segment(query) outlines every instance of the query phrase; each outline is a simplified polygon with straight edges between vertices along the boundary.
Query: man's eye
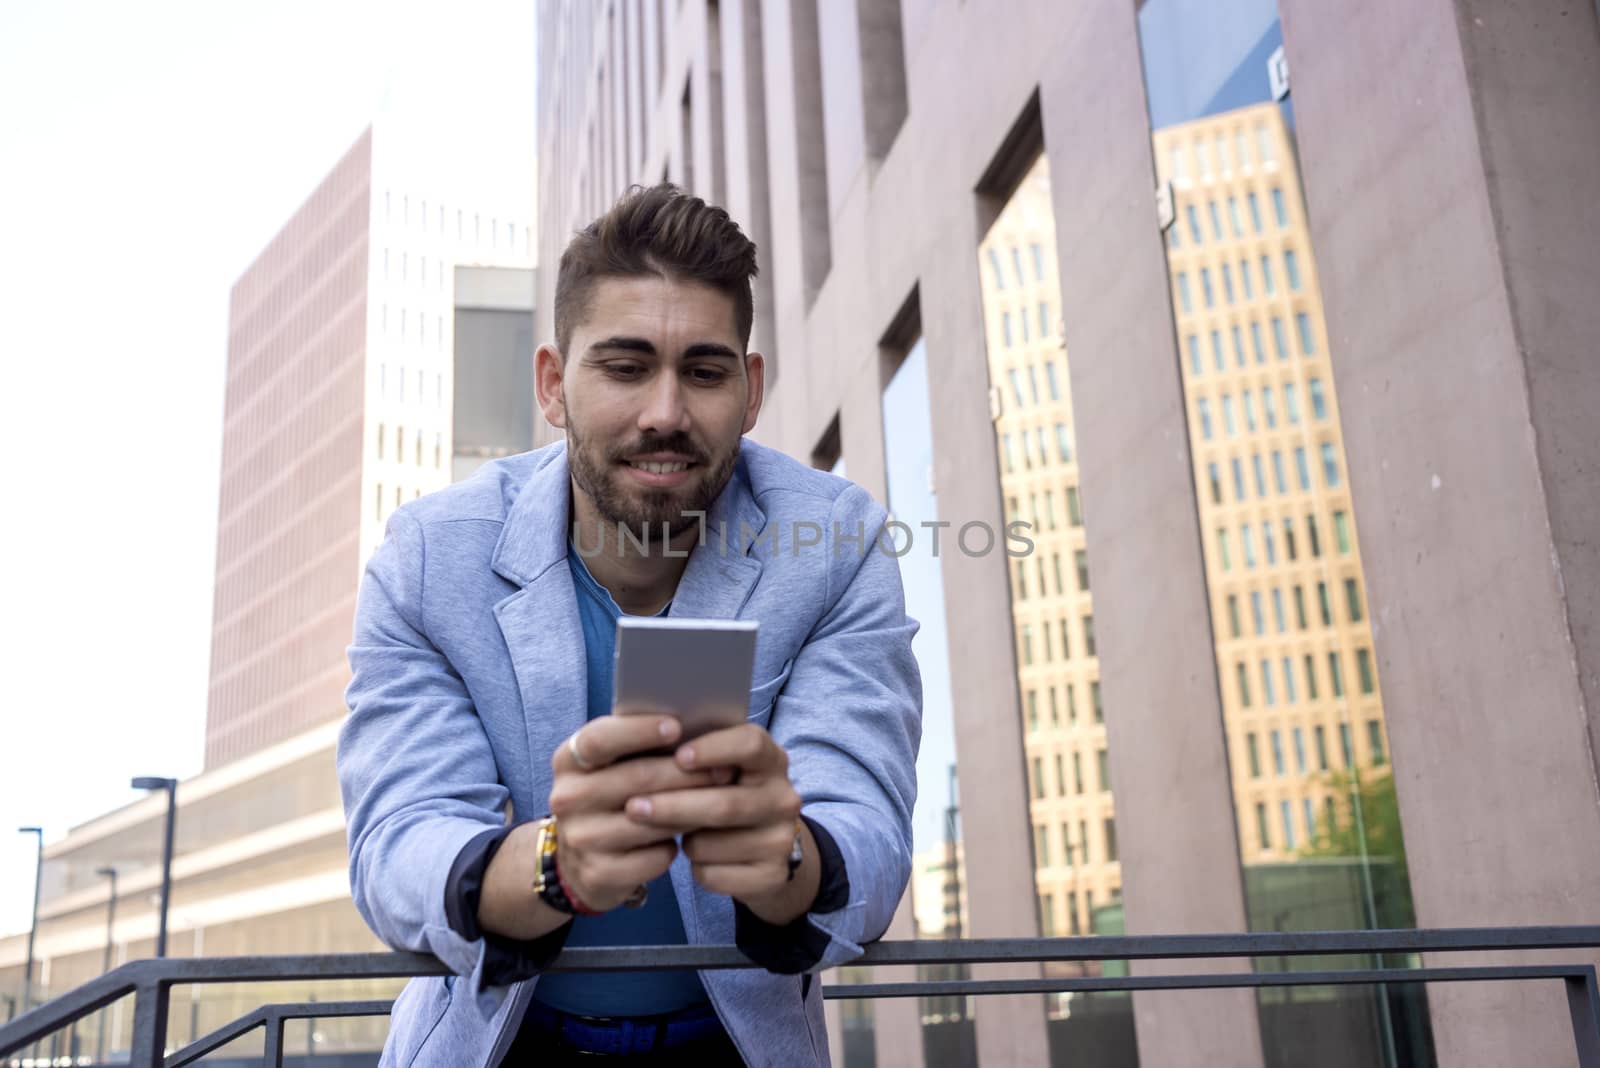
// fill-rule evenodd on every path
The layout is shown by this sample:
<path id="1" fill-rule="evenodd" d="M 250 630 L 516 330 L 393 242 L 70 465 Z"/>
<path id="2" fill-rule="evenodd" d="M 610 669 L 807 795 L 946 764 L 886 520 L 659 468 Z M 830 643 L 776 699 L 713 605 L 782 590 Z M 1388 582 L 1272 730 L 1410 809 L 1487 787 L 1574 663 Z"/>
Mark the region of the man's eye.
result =
<path id="1" fill-rule="evenodd" d="M 606 373 L 613 377 L 621 379 L 628 379 L 637 378 L 644 368 L 637 364 L 627 364 L 613 363 L 606 365 Z"/>
<path id="2" fill-rule="evenodd" d="M 706 367 L 692 368 L 689 373 L 692 380 L 700 384 L 716 384 L 722 382 L 727 376 L 726 372 L 716 368 Z"/>

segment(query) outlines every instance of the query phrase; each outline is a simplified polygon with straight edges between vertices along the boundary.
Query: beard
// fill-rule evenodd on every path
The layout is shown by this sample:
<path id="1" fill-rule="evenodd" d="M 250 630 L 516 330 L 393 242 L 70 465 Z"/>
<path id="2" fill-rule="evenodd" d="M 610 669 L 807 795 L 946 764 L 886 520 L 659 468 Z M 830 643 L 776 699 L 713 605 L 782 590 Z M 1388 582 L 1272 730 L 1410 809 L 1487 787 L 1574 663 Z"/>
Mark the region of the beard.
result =
<path id="1" fill-rule="evenodd" d="M 569 469 L 576 484 L 591 498 L 601 518 L 608 524 L 619 524 L 643 539 L 649 530 L 658 535 L 665 523 L 671 539 L 703 522 L 698 516 L 685 517 L 685 511 L 705 513 L 729 480 L 739 454 L 738 440 L 725 452 L 714 456 L 694 443 L 687 433 L 681 431 L 666 435 L 647 434 L 626 446 L 609 447 L 589 439 L 578 422 L 572 419 L 569 411 L 567 431 Z M 649 452 L 671 452 L 690 458 L 699 477 L 676 489 L 656 490 L 627 484 L 620 468 L 628 457 Z"/>

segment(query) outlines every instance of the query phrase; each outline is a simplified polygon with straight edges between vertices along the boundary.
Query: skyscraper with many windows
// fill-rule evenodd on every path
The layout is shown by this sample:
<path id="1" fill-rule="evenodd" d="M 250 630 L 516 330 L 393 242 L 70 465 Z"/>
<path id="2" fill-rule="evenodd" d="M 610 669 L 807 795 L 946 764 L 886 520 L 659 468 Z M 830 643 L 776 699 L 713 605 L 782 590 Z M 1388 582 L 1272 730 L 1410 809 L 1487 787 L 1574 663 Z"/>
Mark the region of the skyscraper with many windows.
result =
<path id="1" fill-rule="evenodd" d="M 362 135 L 236 283 L 231 296 L 222 470 L 205 761 L 210 768 L 340 717 L 359 568 L 382 537 L 385 520 L 398 504 L 451 482 L 454 268 L 464 264 L 528 268 L 533 258 L 525 205 L 471 200 L 408 173 L 409 145 L 380 125 Z"/>

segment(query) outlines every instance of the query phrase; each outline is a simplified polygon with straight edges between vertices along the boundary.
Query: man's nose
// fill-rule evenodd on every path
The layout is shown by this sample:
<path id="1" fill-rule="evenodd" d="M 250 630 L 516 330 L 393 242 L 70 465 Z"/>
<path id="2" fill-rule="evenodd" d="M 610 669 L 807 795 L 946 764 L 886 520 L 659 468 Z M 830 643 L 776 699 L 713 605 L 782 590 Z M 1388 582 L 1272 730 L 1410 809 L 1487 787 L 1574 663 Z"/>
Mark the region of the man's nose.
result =
<path id="1" fill-rule="evenodd" d="M 669 372 L 656 375 L 652 383 L 646 405 L 639 415 L 639 430 L 666 433 L 687 429 L 687 411 L 684 401 L 682 386 L 676 374 Z"/>

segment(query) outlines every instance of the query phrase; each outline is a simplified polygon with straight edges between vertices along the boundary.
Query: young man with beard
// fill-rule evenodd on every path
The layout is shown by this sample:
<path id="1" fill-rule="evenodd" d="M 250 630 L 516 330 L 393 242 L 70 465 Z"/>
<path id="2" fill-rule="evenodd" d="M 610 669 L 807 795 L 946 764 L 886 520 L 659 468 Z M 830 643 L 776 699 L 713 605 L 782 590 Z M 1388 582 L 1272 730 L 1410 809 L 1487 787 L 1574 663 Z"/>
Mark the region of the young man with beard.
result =
<path id="1" fill-rule="evenodd" d="M 763 400 L 764 358 L 748 350 L 756 250 L 723 211 L 665 185 L 634 192 L 572 239 L 560 262 L 554 308 L 556 339 L 536 352 L 537 399 L 566 441 L 483 467 L 472 479 L 398 509 L 362 580 L 338 766 L 348 819 L 353 898 L 367 922 L 391 946 L 436 954 L 455 974 L 412 981 L 395 1004 L 384 1064 L 480 1066 L 602 1058 L 628 1063 L 816 1065 L 828 1063 L 817 969 L 847 961 L 884 932 L 908 879 L 921 694 L 897 563 L 877 548 L 886 513 L 860 488 L 742 438 L 755 424 Z M 760 621 L 748 722 L 679 744 L 678 720 L 661 714 L 610 715 L 615 624 L 622 613 Z M 686 944 L 736 944 L 762 969 L 539 975 L 563 945 Z"/>

